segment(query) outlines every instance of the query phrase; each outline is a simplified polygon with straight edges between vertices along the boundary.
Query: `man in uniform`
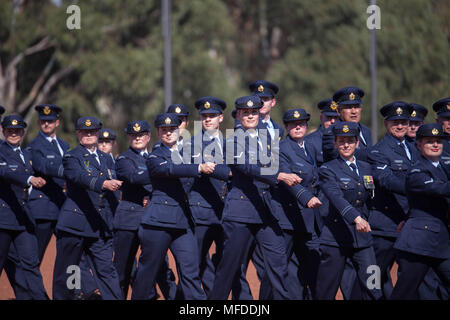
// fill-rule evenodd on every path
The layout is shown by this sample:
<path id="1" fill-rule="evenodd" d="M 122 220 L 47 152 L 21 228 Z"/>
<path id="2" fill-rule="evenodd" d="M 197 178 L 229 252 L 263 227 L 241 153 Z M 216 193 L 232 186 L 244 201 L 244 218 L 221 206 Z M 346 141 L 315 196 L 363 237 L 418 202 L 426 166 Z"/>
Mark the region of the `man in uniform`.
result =
<path id="1" fill-rule="evenodd" d="M 180 121 L 179 130 L 179 139 L 177 143 L 180 151 L 183 145 L 183 133 L 187 128 L 189 124 L 189 112 L 187 108 L 187 107 L 182 104 L 172 104 L 167 108 L 167 113 L 175 113 L 178 117 Z M 153 150 L 161 145 L 161 143 L 160 139 L 153 145 L 152 150 Z"/>
<path id="2" fill-rule="evenodd" d="M 432 106 L 437 115 L 436 121 L 442 125 L 444 131 L 448 134 L 450 134 L 450 97 L 449 97 L 438 100 Z M 446 140 L 444 143 L 442 157 L 443 160 L 450 160 L 450 140 Z"/>
<path id="3" fill-rule="evenodd" d="M 57 251 L 54 270 L 53 283 L 53 299 L 60 300 L 73 299 L 76 282 L 73 287 L 67 285 L 69 274 L 77 271 L 83 253 L 89 256 L 102 298 L 106 300 L 122 299 L 122 293 L 117 272 L 112 262 L 113 254 L 112 224 L 113 216 L 107 197 L 110 193 L 118 190 L 122 186 L 122 181 L 115 179 L 113 173 L 114 165 L 110 156 L 97 149 L 99 133 L 102 126 L 101 122 L 96 117 L 82 117 L 76 121 L 76 130 L 79 146 L 66 153 L 63 159 L 64 173 L 67 185 L 67 198 L 62 207 L 57 225 Z"/>
<path id="4" fill-rule="evenodd" d="M 381 281 L 384 298 L 389 298 L 393 287 L 390 277 L 390 271 L 395 259 L 395 250 L 393 246 L 398 236 L 397 227 L 405 218 L 409 209 L 405 183 L 407 171 L 418 157 L 417 150 L 413 143 L 408 142 L 405 138 L 412 109 L 408 103 L 400 101 L 395 101 L 382 107 L 380 112 L 384 118 L 384 122 L 387 132 L 384 138 L 371 148 L 368 157 L 368 161 L 372 166 L 375 185 L 375 195 L 370 210 L 369 223 L 372 230 L 374 246 L 377 262 L 381 272 Z"/>
<path id="5" fill-rule="evenodd" d="M 372 145 L 372 141 L 370 129 L 364 125 L 360 123 L 361 119 L 362 105 L 362 99 L 364 95 L 364 91 L 360 88 L 352 86 L 348 87 L 345 87 L 335 92 L 332 99 L 339 105 L 337 109 L 339 116 L 339 120 L 358 123 L 360 133 L 358 137 L 359 145 L 355 155 L 356 155 L 358 159 L 363 160 L 367 159 L 367 151 L 366 149 Z M 331 125 L 324 131 L 322 141 L 323 159 L 323 163 L 334 159 L 338 157 L 338 153 L 334 145 L 333 125 Z"/>
<path id="6" fill-rule="evenodd" d="M 38 255 L 41 262 L 52 234 L 55 234 L 55 228 L 61 207 L 66 198 L 65 191 L 64 169 L 62 163 L 63 155 L 69 150 L 69 144 L 56 136 L 56 131 L 60 124 L 59 115 L 62 110 L 59 106 L 49 104 L 35 106 L 35 109 L 38 113 L 38 124 L 40 131 L 33 141 L 31 141 L 27 148 L 31 151 L 33 164 L 33 168 L 37 174 L 45 179 L 47 183 L 43 188 L 31 190 L 29 205 L 31 211 L 36 221 L 36 234 L 38 242 Z"/>
<path id="7" fill-rule="evenodd" d="M 258 96 L 248 96 L 239 98 L 235 102 L 235 106 L 238 110 L 236 116 L 241 123 L 243 129 L 238 129 L 233 137 L 234 164 L 230 164 L 233 176 L 231 189 L 226 198 L 223 216 L 223 225 L 225 232 L 225 241 L 223 254 L 216 271 L 214 286 L 208 298 L 214 300 L 227 299 L 235 277 L 241 270 L 241 265 L 245 263 L 249 253 L 249 245 L 254 241 L 260 246 L 264 259 L 264 269 L 270 281 L 275 299 L 292 299 L 287 286 L 288 271 L 287 266 L 287 255 L 281 229 L 274 214 L 270 189 L 270 185 L 276 185 L 280 180 L 293 185 L 302 181 L 296 174 L 272 173 L 265 172 L 265 168 L 260 155 L 269 153 L 267 147 L 259 136 L 257 129 L 259 121 L 259 110 L 262 106 L 262 102 Z"/>
<path id="8" fill-rule="evenodd" d="M 329 126 L 334 124 L 339 119 L 339 115 L 337 112 L 338 104 L 331 99 L 326 99 L 321 101 L 316 105 L 321 112 L 320 119 L 321 124 L 315 131 L 305 137 L 305 142 L 311 146 L 311 150 L 315 159 L 317 167 L 320 167 L 323 163 L 322 138 L 324 132 Z"/>
<path id="9" fill-rule="evenodd" d="M 411 106 L 412 110 L 409 121 L 409 125 L 407 133 L 405 137 L 409 142 L 415 142 L 416 138 L 416 133 L 419 127 L 424 124 L 424 120 L 428 112 L 427 108 L 419 104 L 413 103 L 408 104 Z"/>
<path id="10" fill-rule="evenodd" d="M 27 289 L 27 299 L 44 300 L 48 299 L 43 283 L 39 267 L 38 246 L 35 231 L 35 222 L 28 205 L 29 187 L 42 188 L 47 183 L 43 178 L 35 176 L 30 152 L 20 147 L 27 125 L 19 115 L 11 115 L 4 118 L 2 122 L 3 134 L 6 140 L 0 143 L 0 266 L 0 273 L 3 268 L 11 247 L 14 248 L 22 278 L 27 280 L 23 287 Z M 10 275 L 10 279 L 15 279 L 14 275 Z"/>

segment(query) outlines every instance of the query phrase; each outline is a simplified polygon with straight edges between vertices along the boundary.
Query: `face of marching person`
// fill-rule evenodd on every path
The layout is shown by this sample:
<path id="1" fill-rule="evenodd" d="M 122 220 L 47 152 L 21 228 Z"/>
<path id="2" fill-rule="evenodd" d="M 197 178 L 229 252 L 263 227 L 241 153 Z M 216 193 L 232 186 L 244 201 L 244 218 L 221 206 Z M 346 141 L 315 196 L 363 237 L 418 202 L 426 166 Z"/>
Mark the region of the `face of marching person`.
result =
<path id="1" fill-rule="evenodd" d="M 422 121 L 411 121 L 410 119 L 406 135 L 411 138 L 415 138 L 416 137 L 416 133 L 419 127 L 425 123 Z"/>
<path id="2" fill-rule="evenodd" d="M 423 137 L 417 140 L 417 147 L 420 153 L 425 157 L 430 160 L 435 161 L 435 162 L 440 160 L 439 159 L 443 151 L 443 139 L 438 137 Z"/>
<path id="3" fill-rule="evenodd" d="M 204 113 L 200 115 L 201 120 L 203 129 L 206 131 L 214 131 L 218 129 L 223 120 L 223 114 L 211 113 Z"/>
<path id="4" fill-rule="evenodd" d="M 106 154 L 112 153 L 112 150 L 115 144 L 115 140 L 105 139 L 100 139 L 98 142 L 98 149 L 103 152 L 108 153 Z"/>
<path id="5" fill-rule="evenodd" d="M 140 151 L 144 150 L 148 147 L 147 146 L 151 139 L 151 136 L 149 132 L 143 132 L 139 133 L 134 133 L 128 134 L 129 142 L 130 146 L 134 149 Z"/>
<path id="6" fill-rule="evenodd" d="M 257 127 L 259 119 L 259 109 L 255 108 L 249 108 L 247 109 L 238 109 L 236 116 L 239 121 L 240 121 L 243 128 L 247 130 L 250 129 L 254 129 Z"/>
<path id="7" fill-rule="evenodd" d="M 25 132 L 26 131 L 22 128 L 4 128 L 3 130 L 3 134 L 5 138 L 6 141 L 10 144 L 15 147 L 20 145 Z"/>
<path id="8" fill-rule="evenodd" d="M 385 120 L 384 123 L 388 133 L 393 137 L 399 141 L 403 141 L 405 135 L 406 135 L 408 128 L 409 124 L 409 120 L 404 119 L 400 119 L 398 120 Z"/>
<path id="9" fill-rule="evenodd" d="M 59 120 L 38 120 L 38 124 L 40 129 L 44 134 L 53 138 L 56 132 L 56 130 L 59 126 L 60 122 Z"/>
<path id="10" fill-rule="evenodd" d="M 336 136 L 335 139 L 335 146 L 339 153 L 342 157 L 343 158 L 350 161 L 353 161 L 353 159 L 355 151 L 359 144 L 359 142 L 357 138 L 353 136 Z"/>
<path id="11" fill-rule="evenodd" d="M 176 127 L 159 127 L 158 130 L 158 135 L 161 140 L 162 143 L 170 148 L 171 147 L 177 143 L 179 135 L 179 129 Z"/>
<path id="12" fill-rule="evenodd" d="M 440 123 L 442 126 L 445 133 L 450 134 L 450 117 L 440 117 L 436 119 L 436 122 Z"/>
<path id="13" fill-rule="evenodd" d="M 100 131 L 99 129 L 94 129 L 90 130 L 77 130 L 76 132 L 79 143 L 84 146 L 90 148 L 94 148 L 97 144 Z"/>
<path id="14" fill-rule="evenodd" d="M 267 115 L 268 116 L 269 116 L 272 108 L 274 107 L 276 103 L 276 99 L 273 97 L 260 97 L 261 101 L 262 101 L 263 105 L 259 110 L 259 112 L 261 115 L 262 119 L 265 119 Z"/>
<path id="15" fill-rule="evenodd" d="M 330 126 L 336 122 L 339 117 L 340 116 L 330 116 L 323 114 L 321 114 L 320 119 L 322 126 L 326 129 Z"/>
<path id="16" fill-rule="evenodd" d="M 359 104 L 351 104 L 347 105 L 340 105 L 338 108 L 338 112 L 340 116 L 340 117 L 343 121 L 359 123 L 361 119 L 361 114 L 362 106 Z"/>
<path id="17" fill-rule="evenodd" d="M 307 120 L 298 120 L 296 121 L 291 121 L 287 123 L 285 127 L 290 137 L 294 140 L 300 143 L 303 139 L 306 133 L 308 126 Z"/>

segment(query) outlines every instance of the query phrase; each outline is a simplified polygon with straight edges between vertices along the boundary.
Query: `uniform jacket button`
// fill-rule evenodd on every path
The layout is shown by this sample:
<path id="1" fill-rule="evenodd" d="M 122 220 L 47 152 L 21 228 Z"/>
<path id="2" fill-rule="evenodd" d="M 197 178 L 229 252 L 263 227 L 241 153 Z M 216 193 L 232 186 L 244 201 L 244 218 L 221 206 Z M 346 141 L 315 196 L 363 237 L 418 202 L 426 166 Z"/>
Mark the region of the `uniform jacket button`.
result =
<path id="1" fill-rule="evenodd" d="M 197 205 L 200 206 L 200 202 L 197 202 Z"/>
<path id="2" fill-rule="evenodd" d="M 129 209 L 134 210 L 134 206 L 133 206 Z"/>
<path id="3" fill-rule="evenodd" d="M 361 183 L 356 184 L 359 186 L 361 186 Z"/>
<path id="4" fill-rule="evenodd" d="M 356 200 L 356 204 L 359 204 L 360 201 L 358 200 Z"/>
<path id="5" fill-rule="evenodd" d="M 428 226 L 424 226 L 425 229 L 428 229 Z"/>
<path id="6" fill-rule="evenodd" d="M 243 196 L 241 194 L 240 199 L 243 199 Z"/>
<path id="7" fill-rule="evenodd" d="M 166 201 L 164 201 L 164 204 L 168 204 L 168 202 Z"/>
<path id="8" fill-rule="evenodd" d="M 336 219 L 334 219 L 335 224 L 338 220 Z"/>
<path id="9" fill-rule="evenodd" d="M 386 207 L 383 209 L 388 210 L 389 209 L 388 206 L 384 206 Z"/>
<path id="10" fill-rule="evenodd" d="M 43 197 L 41 193 L 39 196 L 39 198 L 42 198 Z"/>
<path id="11" fill-rule="evenodd" d="M 104 173 L 100 172 L 100 176 L 104 175 L 102 174 Z"/>
<path id="12" fill-rule="evenodd" d="M 77 212 L 77 209 L 75 207 L 74 212 Z"/>
<path id="13" fill-rule="evenodd" d="M 266 193 L 266 191 L 263 191 L 263 195 L 267 194 Z"/>
<path id="14" fill-rule="evenodd" d="M 358 191 L 358 195 L 361 195 L 363 193 L 359 192 Z"/>
<path id="15" fill-rule="evenodd" d="M 224 196 L 222 196 L 221 199 L 224 200 Z"/>
<path id="16" fill-rule="evenodd" d="M 22 205 L 25 205 L 25 203 L 26 202 L 22 201 Z"/>

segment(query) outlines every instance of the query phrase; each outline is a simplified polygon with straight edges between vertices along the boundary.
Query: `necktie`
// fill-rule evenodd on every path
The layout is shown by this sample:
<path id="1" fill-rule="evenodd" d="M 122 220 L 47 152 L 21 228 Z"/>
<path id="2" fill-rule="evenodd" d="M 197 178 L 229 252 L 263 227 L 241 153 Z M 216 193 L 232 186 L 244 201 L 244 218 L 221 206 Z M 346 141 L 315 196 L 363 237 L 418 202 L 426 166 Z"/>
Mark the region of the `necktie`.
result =
<path id="1" fill-rule="evenodd" d="M 25 161 L 22 153 L 20 148 L 17 148 L 15 151 L 19 156 L 21 159 L 24 164 L 25 162 Z"/>
<path id="2" fill-rule="evenodd" d="M 145 159 L 148 159 L 148 153 L 147 152 L 143 152 L 142 155 Z"/>
<path id="3" fill-rule="evenodd" d="M 263 123 L 267 129 L 272 139 L 273 139 L 274 135 L 274 128 L 272 123 L 270 120 L 266 122 L 263 121 Z"/>
<path id="4" fill-rule="evenodd" d="M 400 143 L 400 145 L 405 152 L 407 157 L 408 157 L 409 160 L 411 160 L 411 155 L 405 143 L 405 141 L 404 141 Z"/>
<path id="5" fill-rule="evenodd" d="M 307 153 L 305 148 L 300 146 L 300 148 L 304 153 L 307 159 L 310 163 L 314 163 L 314 161 L 311 156 Z"/>
<path id="6" fill-rule="evenodd" d="M 359 176 L 356 165 L 353 163 L 352 163 L 349 165 L 352 170 L 355 174 Z"/>
<path id="7" fill-rule="evenodd" d="M 62 155 L 58 147 L 56 139 L 52 139 L 51 144 L 54 151 L 59 154 Z"/>

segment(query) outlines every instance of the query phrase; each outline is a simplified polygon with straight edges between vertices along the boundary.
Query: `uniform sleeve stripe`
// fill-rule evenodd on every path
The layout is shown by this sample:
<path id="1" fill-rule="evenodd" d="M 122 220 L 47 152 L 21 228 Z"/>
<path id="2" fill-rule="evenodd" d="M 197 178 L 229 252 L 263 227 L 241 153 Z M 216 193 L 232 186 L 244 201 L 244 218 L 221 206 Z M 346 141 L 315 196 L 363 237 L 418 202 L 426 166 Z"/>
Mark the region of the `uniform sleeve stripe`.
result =
<path id="1" fill-rule="evenodd" d="M 346 216 L 344 215 L 349 212 L 352 208 L 352 207 L 353 206 L 349 205 L 343 209 L 341 213 L 342 216 Z"/>
<path id="2" fill-rule="evenodd" d="M 296 194 L 296 198 L 300 198 L 298 197 L 305 192 L 306 192 L 306 189 L 303 189 L 299 190 L 300 191 Z"/>

